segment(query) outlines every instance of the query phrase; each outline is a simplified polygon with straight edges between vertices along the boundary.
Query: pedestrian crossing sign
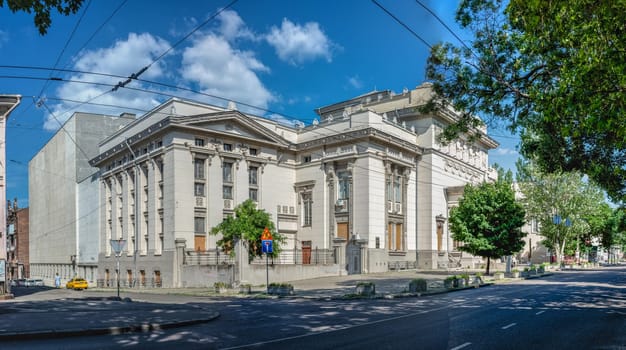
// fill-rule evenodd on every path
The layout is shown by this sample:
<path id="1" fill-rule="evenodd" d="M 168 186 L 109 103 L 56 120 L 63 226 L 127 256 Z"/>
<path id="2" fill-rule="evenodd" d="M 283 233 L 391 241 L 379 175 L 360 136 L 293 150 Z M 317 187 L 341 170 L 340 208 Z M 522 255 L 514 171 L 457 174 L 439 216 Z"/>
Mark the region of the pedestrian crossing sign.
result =
<path id="1" fill-rule="evenodd" d="M 273 240 L 271 233 L 267 227 L 266 227 L 263 232 L 261 236 L 261 240 L 265 241 L 266 240 Z"/>

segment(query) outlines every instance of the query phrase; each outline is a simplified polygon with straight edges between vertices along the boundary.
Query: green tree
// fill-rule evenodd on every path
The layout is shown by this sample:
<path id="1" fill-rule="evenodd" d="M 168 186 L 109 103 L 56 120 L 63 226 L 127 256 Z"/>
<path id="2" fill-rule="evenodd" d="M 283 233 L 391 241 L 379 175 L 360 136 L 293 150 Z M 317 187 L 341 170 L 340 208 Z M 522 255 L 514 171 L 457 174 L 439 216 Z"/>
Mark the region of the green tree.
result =
<path id="1" fill-rule="evenodd" d="M 45 35 L 52 22 L 51 19 L 51 10 L 56 9 L 58 13 L 64 15 L 75 14 L 83 4 L 84 0 L 6 0 L 7 7 L 14 13 L 18 11 L 22 11 L 28 13 L 34 13 L 34 23 L 41 35 Z M 5 7 L 5 0 L 0 0 L 0 7 Z"/>
<path id="2" fill-rule="evenodd" d="M 214 235 L 222 233 L 222 238 L 218 240 L 217 245 L 226 253 L 234 257 L 236 245 L 238 241 L 242 240 L 248 251 L 248 258 L 250 262 L 256 257 L 262 256 L 261 236 L 265 228 L 268 228 L 272 235 L 273 239 L 273 252 L 270 256 L 275 257 L 281 252 L 281 245 L 286 239 L 276 231 L 274 224 L 270 219 L 270 215 L 263 210 L 257 209 L 254 201 L 250 200 L 246 200 L 234 209 L 234 215 L 226 218 L 218 225 L 212 228 L 210 233 Z"/>
<path id="3" fill-rule="evenodd" d="M 482 123 L 475 115 L 489 122 L 502 123 L 513 131 L 518 131 L 522 134 L 521 151 L 528 159 L 533 158 L 545 172 L 571 171 L 576 170 L 588 175 L 616 201 L 626 200 L 626 130 L 626 33 L 623 16 L 626 11 L 626 1 L 569 0 L 565 1 L 513 0 L 463 0 L 456 14 L 456 22 L 473 36 L 473 41 L 456 45 L 444 43 L 433 46 L 427 65 L 427 79 L 431 80 L 437 97 L 428 107 L 445 108 L 449 103 L 457 110 L 464 112 L 458 123 L 443 132 L 448 141 Z"/>
<path id="4" fill-rule="evenodd" d="M 466 185 L 463 196 L 459 202 L 459 206 L 452 208 L 450 215 L 450 227 L 453 239 L 465 243 L 458 249 L 487 259 L 486 273 L 489 274 L 490 266 L 490 259 L 514 254 L 522 249 L 524 245 L 523 237 L 525 236 L 521 229 L 525 221 L 525 212 L 521 204 L 516 201 L 511 182 L 507 181 L 500 181 L 496 183 L 485 183 L 475 186 L 470 184 Z"/>
<path id="5" fill-rule="evenodd" d="M 543 244 L 556 253 L 557 263 L 561 262 L 564 254 L 579 250 L 579 243 L 592 232 L 592 228 L 602 224 L 597 221 L 602 219 L 602 212 L 605 205 L 603 193 L 599 187 L 590 181 L 586 181 L 583 176 L 578 173 L 558 173 L 546 174 L 541 172 L 531 164 L 524 164 L 518 163 L 518 180 L 520 189 L 523 194 L 523 201 L 530 216 L 539 221 L 541 229 L 540 234 L 544 239 Z"/>
<path id="6" fill-rule="evenodd" d="M 601 227 L 601 238 L 602 246 L 607 249 L 613 246 L 621 246 L 622 251 L 626 250 L 626 208 L 623 207 L 614 209 L 613 211 L 603 227 Z"/>

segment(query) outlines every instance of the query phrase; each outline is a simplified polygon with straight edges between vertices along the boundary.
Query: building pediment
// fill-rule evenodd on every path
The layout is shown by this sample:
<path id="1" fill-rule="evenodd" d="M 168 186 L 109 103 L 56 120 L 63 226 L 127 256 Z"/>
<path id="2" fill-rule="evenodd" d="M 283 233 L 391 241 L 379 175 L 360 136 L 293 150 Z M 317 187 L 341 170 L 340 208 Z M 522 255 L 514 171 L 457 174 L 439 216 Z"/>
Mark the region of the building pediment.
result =
<path id="1" fill-rule="evenodd" d="M 276 144 L 280 146 L 288 146 L 289 142 L 277 134 L 273 132 L 251 118 L 237 111 L 225 111 L 221 112 L 189 116 L 173 117 L 172 122 L 177 125 L 211 132 L 223 135 L 231 135 L 235 138 L 243 138 L 270 143 Z"/>

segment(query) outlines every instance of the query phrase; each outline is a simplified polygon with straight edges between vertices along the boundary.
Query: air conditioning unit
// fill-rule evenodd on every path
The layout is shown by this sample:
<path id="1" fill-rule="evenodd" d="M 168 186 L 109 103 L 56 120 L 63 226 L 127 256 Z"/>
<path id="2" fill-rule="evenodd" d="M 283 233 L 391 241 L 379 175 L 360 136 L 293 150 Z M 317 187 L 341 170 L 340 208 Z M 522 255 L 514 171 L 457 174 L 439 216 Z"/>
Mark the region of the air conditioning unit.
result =
<path id="1" fill-rule="evenodd" d="M 387 210 L 388 212 L 392 212 L 392 203 L 391 201 L 387 201 Z"/>
<path id="2" fill-rule="evenodd" d="M 401 203 L 395 203 L 395 212 L 397 213 L 401 213 L 402 211 L 402 207 Z"/>

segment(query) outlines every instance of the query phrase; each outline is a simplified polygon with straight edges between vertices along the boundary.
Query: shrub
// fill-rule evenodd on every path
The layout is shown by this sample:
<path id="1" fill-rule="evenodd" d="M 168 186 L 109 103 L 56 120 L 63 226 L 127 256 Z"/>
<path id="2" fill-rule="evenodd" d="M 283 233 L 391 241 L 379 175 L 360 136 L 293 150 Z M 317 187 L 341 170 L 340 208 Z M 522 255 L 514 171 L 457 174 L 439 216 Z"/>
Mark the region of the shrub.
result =
<path id="1" fill-rule="evenodd" d="M 423 292 L 427 291 L 427 282 L 426 280 L 421 278 L 416 278 L 418 279 L 413 279 L 409 284 L 409 292 L 414 293 L 419 292 Z"/>
<path id="2" fill-rule="evenodd" d="M 459 277 L 463 279 L 469 284 L 469 281 L 470 277 L 468 273 L 464 273 L 459 276 Z"/>
<path id="3" fill-rule="evenodd" d="M 362 296 L 370 296 L 375 295 L 375 284 L 372 282 L 358 282 L 356 286 L 356 294 Z"/>

